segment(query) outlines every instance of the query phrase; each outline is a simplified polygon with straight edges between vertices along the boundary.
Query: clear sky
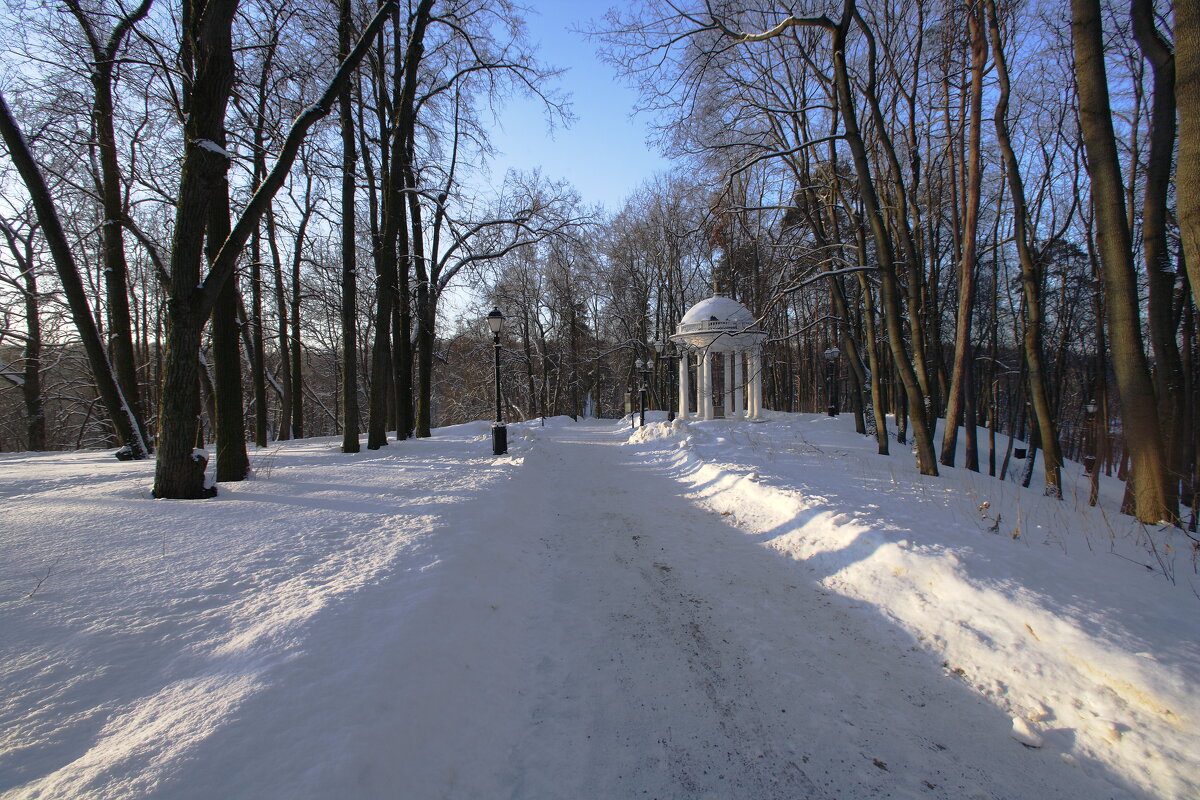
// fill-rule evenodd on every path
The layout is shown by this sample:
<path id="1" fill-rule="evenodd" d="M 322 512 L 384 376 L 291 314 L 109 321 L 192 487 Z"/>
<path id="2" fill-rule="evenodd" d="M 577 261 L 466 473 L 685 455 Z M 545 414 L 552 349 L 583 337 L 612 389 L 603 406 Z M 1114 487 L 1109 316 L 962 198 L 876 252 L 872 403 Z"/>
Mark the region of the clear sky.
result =
<path id="1" fill-rule="evenodd" d="M 647 130 L 644 116 L 631 117 L 637 94 L 616 77 L 611 67 L 602 63 L 596 55 L 596 43 L 569 28 L 582 28 L 589 19 L 598 18 L 612 3 L 593 3 L 576 0 L 533 0 L 527 19 L 530 40 L 538 46 L 539 59 L 544 63 L 568 69 L 558 80 L 558 85 L 571 94 L 572 109 L 577 119 L 570 127 L 548 132 L 544 111 L 537 102 L 515 99 L 508 102 L 493 133 L 493 142 L 499 153 L 493 165 L 493 174 L 498 180 L 508 168 L 528 170 L 538 166 L 548 178 L 566 178 L 576 187 L 585 203 L 602 203 L 611 212 L 619 211 L 627 196 L 645 180 L 670 165 L 645 143 Z"/>

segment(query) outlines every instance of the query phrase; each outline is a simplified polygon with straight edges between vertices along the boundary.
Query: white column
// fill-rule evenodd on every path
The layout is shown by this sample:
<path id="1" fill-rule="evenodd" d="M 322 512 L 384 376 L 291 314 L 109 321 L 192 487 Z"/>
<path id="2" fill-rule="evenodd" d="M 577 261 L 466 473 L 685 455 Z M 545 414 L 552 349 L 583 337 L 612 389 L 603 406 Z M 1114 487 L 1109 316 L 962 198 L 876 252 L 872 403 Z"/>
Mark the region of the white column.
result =
<path id="1" fill-rule="evenodd" d="M 703 406 L 702 419 L 709 420 L 713 419 L 714 410 L 713 412 L 712 390 L 713 386 L 712 379 L 712 355 L 707 347 L 702 351 L 701 358 L 702 365 L 701 370 L 702 378 L 700 381 L 703 393 L 702 400 Z"/>
<path id="2" fill-rule="evenodd" d="M 689 411 L 689 355 L 685 350 L 679 359 L 679 393 L 678 418 L 681 420 L 687 420 Z"/>
<path id="3" fill-rule="evenodd" d="M 733 412 L 734 417 L 741 418 L 744 414 L 744 393 L 743 364 L 742 351 L 737 351 L 732 354 L 733 358 L 732 383 L 733 385 Z"/>
<path id="4" fill-rule="evenodd" d="M 724 413 L 728 419 L 733 416 L 733 396 L 734 392 L 733 359 L 733 353 L 728 351 L 724 353 L 723 386 L 723 399 Z"/>
<path id="5" fill-rule="evenodd" d="M 749 377 L 747 391 L 748 396 L 747 401 L 748 406 L 746 415 L 750 418 L 757 418 L 759 409 L 758 406 L 758 392 L 760 376 L 759 361 L 760 361 L 758 353 L 752 353 L 748 355 L 748 365 Z"/>
<path id="6" fill-rule="evenodd" d="M 755 372 L 753 384 L 754 404 L 754 418 L 760 417 L 762 409 L 762 382 L 763 378 L 761 353 L 756 353 L 754 357 L 754 370 Z"/>

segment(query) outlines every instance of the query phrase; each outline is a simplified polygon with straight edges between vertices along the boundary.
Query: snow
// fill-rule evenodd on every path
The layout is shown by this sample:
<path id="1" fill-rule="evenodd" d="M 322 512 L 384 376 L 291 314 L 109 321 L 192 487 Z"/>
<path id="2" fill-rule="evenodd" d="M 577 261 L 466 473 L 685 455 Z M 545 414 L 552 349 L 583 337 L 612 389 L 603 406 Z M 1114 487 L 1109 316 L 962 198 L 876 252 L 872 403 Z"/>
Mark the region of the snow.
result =
<path id="1" fill-rule="evenodd" d="M 1013 717 L 1012 737 L 1024 745 L 1033 748 L 1039 748 L 1043 746 L 1044 742 L 1044 738 L 1030 722 L 1020 717 Z"/>
<path id="2" fill-rule="evenodd" d="M 706 322 L 713 318 L 719 321 L 736 323 L 740 326 L 749 326 L 755 323 L 754 315 L 741 303 L 728 297 L 715 295 L 700 301 L 691 307 L 680 321 L 681 326 L 699 322 Z"/>
<path id="3" fill-rule="evenodd" d="M 0 361 L 0 377 L 8 381 L 15 386 L 22 386 L 26 383 L 22 372 L 12 369 L 10 364 Z"/>
<path id="4" fill-rule="evenodd" d="M 253 480 L 224 485 L 211 501 L 153 501 L 151 462 L 119 462 L 103 453 L 0 454 L 0 795 L 6 797 L 807 798 L 1192 798 L 1200 795 L 1194 750 L 1200 723 L 1198 585 L 1188 539 L 1179 531 L 1144 529 L 1116 513 L 1121 486 L 1105 479 L 1099 508 L 1086 507 L 1086 481 L 1074 464 L 1064 473 L 1065 502 L 960 469 L 922 478 L 903 445 L 885 458 L 842 417 L 769 413 L 762 424 L 717 421 L 667 424 L 659 411 L 643 430 L 615 421 L 509 423 L 509 455 L 492 457 L 489 421 L 438 429 L 433 437 L 345 455 L 335 439 L 304 440 L 252 451 Z"/>
<path id="5" fill-rule="evenodd" d="M 202 138 L 194 140 L 195 144 L 203 149 L 221 156 L 227 159 L 232 159 L 232 155 L 227 150 L 217 143 L 211 140 Z"/>

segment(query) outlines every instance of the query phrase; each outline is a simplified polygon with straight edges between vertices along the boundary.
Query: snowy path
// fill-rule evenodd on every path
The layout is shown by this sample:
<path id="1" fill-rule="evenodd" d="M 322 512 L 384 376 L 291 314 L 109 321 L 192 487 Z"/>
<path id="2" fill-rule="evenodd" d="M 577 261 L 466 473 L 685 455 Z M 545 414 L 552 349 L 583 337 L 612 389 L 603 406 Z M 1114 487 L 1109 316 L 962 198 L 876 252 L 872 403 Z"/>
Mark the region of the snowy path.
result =
<path id="1" fill-rule="evenodd" d="M 793 562 L 757 544 L 717 515 L 680 496 L 677 481 L 638 460 L 609 426 L 541 431 L 499 502 L 494 538 L 455 563 L 415 628 L 411 661 L 398 670 L 401 716 L 421 724 L 396 731 L 401 740 L 385 770 L 373 776 L 369 792 L 404 785 L 412 797 L 625 798 L 1109 797 L 1112 786 L 1093 782 L 1051 756 L 1026 750 L 1007 736 L 1008 719 L 941 671 L 902 634 L 821 589 Z"/>
<path id="2" fill-rule="evenodd" d="M 9 798 L 377 798 L 477 800 L 871 798 L 1148 798 L 1108 765 L 1069 747 L 1070 727 L 1056 732 L 1055 748 L 1026 749 L 1009 737 L 1010 719 L 872 605 L 839 595 L 827 576 L 867 554 L 861 518 L 791 509 L 746 476 L 686 468 L 703 456 L 669 456 L 677 442 L 630 446 L 627 428 L 553 421 L 548 427 L 513 426 L 509 457 L 488 457 L 485 422 L 439 430 L 437 437 L 352 456 L 339 454 L 333 439 L 298 442 L 257 454 L 258 480 L 224 486 L 217 500 L 192 503 L 147 500 L 151 464 L 122 464 L 96 453 L 0 456 L 0 679 L 0 797 Z M 804 492 L 816 498 L 847 486 L 843 465 L 823 454 L 803 475 Z M 809 559 L 777 548 L 799 546 L 817 522 L 840 550 Z M 899 517 L 918 527 L 922 507 L 891 498 Z M 1171 755 L 1174 786 L 1189 786 L 1187 766 Z M 930 620 L 958 625 L 951 609 L 929 607 Z M 51 576 L 33 599 L 26 595 L 49 564 Z M 1186 693 L 1171 704 L 1191 724 Z M 712 499 L 730 480 L 745 490 Z M 758 449 L 710 452 L 759 457 Z"/>

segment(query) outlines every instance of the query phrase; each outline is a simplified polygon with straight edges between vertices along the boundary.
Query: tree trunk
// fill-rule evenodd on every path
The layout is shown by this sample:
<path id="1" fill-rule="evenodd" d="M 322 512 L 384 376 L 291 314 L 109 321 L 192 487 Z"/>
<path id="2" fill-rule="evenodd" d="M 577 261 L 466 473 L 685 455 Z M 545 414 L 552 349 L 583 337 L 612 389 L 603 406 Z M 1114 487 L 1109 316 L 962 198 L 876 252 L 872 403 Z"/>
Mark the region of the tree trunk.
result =
<path id="1" fill-rule="evenodd" d="M 892 242 L 881 212 L 871 173 L 865 145 L 858 127 L 845 51 L 847 29 L 854 11 L 854 0 L 845 0 L 842 22 L 833 30 L 833 50 L 834 72 L 840 110 L 844 121 L 846 138 L 852 152 L 865 214 L 872 231 L 880 267 L 881 297 L 885 326 L 894 363 L 908 400 L 908 413 L 914 424 L 913 431 L 918 449 L 918 466 L 922 474 L 938 475 L 936 457 L 924 402 L 922 389 L 905 348 L 900 297 Z"/>
<path id="2" fill-rule="evenodd" d="M 1180 435 L 1185 414 L 1182 364 L 1177 339 L 1177 325 L 1174 310 L 1176 273 L 1171 265 L 1168 249 L 1168 200 L 1176 126 L 1174 56 L 1154 25 L 1154 10 L 1151 0 L 1133 0 L 1131 7 L 1134 32 L 1144 57 L 1151 64 L 1154 77 L 1149 151 L 1147 155 L 1142 236 L 1149 292 L 1148 320 L 1152 345 L 1157 365 L 1154 371 L 1155 387 L 1158 396 L 1161 431 L 1167 462 L 1166 504 L 1168 508 L 1178 508 L 1180 480 L 1185 469 L 1183 458 L 1186 435 Z"/>
<path id="3" fill-rule="evenodd" d="M 972 393 L 970 361 L 975 354 L 971 331 L 975 299 L 978 229 L 982 175 L 981 142 L 983 75 L 987 59 L 987 46 L 982 9 L 976 2 L 967 9 L 970 46 L 972 56 L 967 163 L 967 183 L 959 268 L 954 357 L 940 458 L 943 465 L 953 466 L 955 462 L 958 428 L 962 420 L 965 394 Z M 973 444 L 975 438 L 974 421 L 968 420 L 972 428 L 968 431 Z M 974 468 L 968 463 L 968 468 L 978 472 L 976 455 Z"/>
<path id="4" fill-rule="evenodd" d="M 228 157 L 215 144 L 223 139 L 225 113 L 234 78 L 231 27 L 237 0 L 211 0 L 202 7 L 197 0 L 183 1 L 183 59 L 190 86 L 185 95 L 185 147 L 170 263 L 170 299 L 167 305 L 167 335 L 154 496 L 162 498 L 191 499 L 212 496 L 216 490 L 204 487 L 204 471 L 208 458 L 193 450 L 197 435 L 199 411 L 199 355 L 202 327 L 208 315 L 198 302 L 204 234 L 210 206 L 227 169 Z"/>
<path id="5" fill-rule="evenodd" d="M 211 189 L 211 175 L 223 173 L 224 154 L 211 141 L 223 127 L 224 110 L 233 75 L 229 36 L 231 19 L 236 8 L 236 0 L 209 0 L 197 25 L 192 22 L 195 8 L 186 1 L 183 15 L 185 75 L 194 60 L 199 69 L 185 96 L 187 147 L 183 167 L 172 256 L 171 283 L 161 421 L 162 442 L 158 454 L 154 495 L 159 497 L 186 498 L 210 495 L 203 487 L 203 460 L 188 449 L 195 438 L 197 411 L 197 358 L 201 327 L 225 282 L 231 279 L 239 254 L 289 173 L 307 133 L 316 122 L 328 114 L 334 101 L 393 8 L 395 0 L 386 0 L 347 59 L 343 61 L 320 98 L 300 114 L 290 128 L 277 161 L 253 196 L 217 255 L 203 284 L 198 282 L 203 223 Z"/>
<path id="6" fill-rule="evenodd" d="M 357 361 L 357 273 L 355 229 L 355 136 L 351 88 L 348 84 L 339 97 L 339 120 L 342 143 L 341 222 L 341 246 L 342 264 L 341 287 L 343 442 L 342 451 L 348 453 L 360 452 L 359 431 L 360 426 Z M 339 57 L 343 59 L 349 54 L 352 38 L 351 0 L 340 0 L 338 29 Z"/>
<path id="7" fill-rule="evenodd" d="M 27 418 L 27 448 L 32 451 L 46 450 L 46 423 L 41 378 L 41 355 L 42 341 L 38 289 L 32 258 L 25 258 L 22 267 L 27 337 L 23 354 L 24 371 L 22 389 Z"/>
<path id="8" fill-rule="evenodd" d="M 1179 145 L 1176 187 L 1178 219 L 1193 302 L 1200 308 L 1200 115 L 1194 112 L 1200 105 L 1200 0 L 1175 0 L 1175 95 L 1177 109 L 1193 109 L 1179 115 Z"/>
<path id="9" fill-rule="evenodd" d="M 1028 229 L 1028 210 L 1019 163 L 1011 143 L 1007 120 L 1010 87 L 1006 58 L 1001 41 L 999 21 L 994 0 L 988 0 L 987 5 L 990 36 L 1000 89 L 994 115 L 994 121 L 1013 205 L 1014 235 L 1021 273 L 1024 316 L 1023 354 L 1028 377 L 1030 398 L 1042 437 L 1045 463 L 1046 495 L 1061 498 L 1061 469 L 1062 459 L 1056 420 L 1051 407 L 1042 353 L 1043 310 L 1041 265 L 1032 253 Z"/>
<path id="10" fill-rule="evenodd" d="M 933 419 L 927 419 L 925 398 L 932 399 L 936 392 L 931 384 L 927 359 L 928 344 L 926 340 L 925 321 L 922 311 L 923 279 L 921 260 L 906 210 L 917 209 L 917 203 L 910 199 L 900 162 L 891 139 L 876 89 L 876 44 L 873 32 L 857 10 L 854 0 L 846 0 L 840 32 L 843 48 L 851 19 L 856 20 L 867 40 L 869 76 L 866 88 L 850 97 L 861 95 L 867 102 L 875 128 L 876 144 L 881 151 L 889 168 L 893 190 L 897 193 L 894 209 L 882 207 L 876 199 L 876 213 L 889 219 L 903 258 L 909 302 L 908 312 L 905 316 L 911 339 L 911 357 L 904 355 L 905 366 L 901 370 L 901 374 L 911 373 L 922 396 L 920 421 L 931 438 L 933 433 Z M 837 53 L 835 48 L 835 82 L 837 82 Z M 893 253 L 893 276 L 897 271 Z M 902 304 L 897 294 L 897 308 Z"/>
<path id="11" fill-rule="evenodd" d="M 266 383 L 265 342 L 263 324 L 262 287 L 262 256 L 260 228 L 256 228 L 251 241 L 251 253 L 250 276 L 252 303 L 250 322 L 253 383 L 255 414 L 255 445 L 264 448 L 268 442 L 268 415 Z"/>
<path id="12" fill-rule="evenodd" d="M 873 294 L 869 282 L 863 273 L 859 273 L 859 281 L 864 303 L 863 315 L 864 321 L 864 337 L 867 344 L 868 364 L 871 372 L 870 383 L 871 412 L 874 416 L 876 441 L 878 455 L 889 455 L 886 413 L 881 383 L 882 373 L 877 350 L 874 344 L 876 339 L 875 318 L 876 314 Z"/>
<path id="13" fill-rule="evenodd" d="M 68 9 L 77 19 L 90 45 L 93 61 L 90 77 L 94 91 L 92 113 L 100 165 L 98 188 L 102 207 L 101 250 L 107 304 L 109 351 L 114 374 L 143 441 L 150 441 L 140 400 L 129 302 L 128 271 L 123 238 L 123 228 L 126 218 L 114 123 L 115 111 L 113 95 L 114 74 L 117 54 L 134 25 L 148 13 L 153 0 L 144 0 L 114 27 L 107 41 L 102 44 L 91 20 L 75 0 L 67 0 Z"/>
<path id="14" fill-rule="evenodd" d="M 408 220 L 411 231 L 406 256 L 398 266 L 399 342 L 396 356 L 396 383 L 399 436 L 406 439 L 414 430 L 418 436 L 430 436 L 431 417 L 430 410 L 433 339 L 432 313 L 434 308 L 424 245 L 422 219 L 415 164 L 416 92 L 419 66 L 424 55 L 424 40 L 434 0 L 421 0 L 410 18 L 410 30 L 404 58 L 403 82 L 396 85 L 398 110 L 396 138 L 401 147 L 396 153 L 398 161 L 392 165 L 401 177 L 405 196 L 396 198 L 398 203 L 407 202 Z M 409 261 L 417 276 L 418 348 L 418 408 L 413 408 L 411 307 L 409 296 Z M 426 317 L 431 319 L 427 330 L 423 328 Z"/>
<path id="15" fill-rule="evenodd" d="M 132 327 L 122 222 L 125 217 L 119 169 L 117 162 L 110 79 L 95 78 L 97 91 L 95 111 L 102 171 L 101 191 L 104 221 L 101 230 L 108 323 L 109 350 L 114 372 L 130 411 L 145 441 L 149 441 L 141 406 L 132 336 Z"/>
<path id="16" fill-rule="evenodd" d="M 225 283 L 213 308 L 211 333 L 214 377 L 215 414 L 212 421 L 217 452 L 216 477 L 217 482 L 244 480 L 249 472 L 244 419 L 239 328 L 237 317 L 240 295 L 237 280 L 233 278 Z M 223 173 L 216 181 L 209 205 L 207 228 L 207 252 L 210 263 L 215 259 L 220 245 L 228 236 L 230 229 L 230 207 L 227 175 Z M 216 141 L 221 147 L 225 147 L 225 136 L 223 131 Z"/>
<path id="17" fill-rule="evenodd" d="M 1156 399 L 1142 343 L 1137 287 L 1130 234 L 1123 206 L 1124 191 L 1113 129 L 1104 60 L 1102 20 L 1099 0 L 1072 0 L 1072 30 L 1079 95 L 1079 114 L 1091 180 L 1111 348 L 1132 472 L 1130 477 L 1136 518 L 1147 524 L 1177 518 L 1177 509 L 1167 505 L 1165 452 L 1161 442 Z"/>
<path id="18" fill-rule="evenodd" d="M 25 139 L 17 125 L 4 98 L 0 92 L 0 134 L 9 150 L 9 154 L 29 193 L 46 240 L 75 325 L 80 335 L 97 388 L 113 426 L 135 459 L 147 458 L 149 450 L 135 417 L 125 399 L 116 379 L 96 326 L 79 272 L 48 188 Z"/>
<path id="19" fill-rule="evenodd" d="M 269 246 L 272 256 L 272 265 L 275 287 L 276 310 L 278 321 L 277 337 L 279 350 L 279 366 L 281 388 L 280 407 L 280 416 L 276 438 L 280 441 L 290 440 L 292 428 L 291 418 L 292 410 L 291 349 L 289 331 L 289 319 L 287 294 L 283 279 L 282 263 L 278 243 L 273 211 L 268 211 L 266 222 Z"/>
<path id="20" fill-rule="evenodd" d="M 291 405 L 291 427 L 293 440 L 304 438 L 303 387 L 304 383 L 301 339 L 300 314 L 303 295 L 301 276 L 301 269 L 307 224 L 310 217 L 309 193 L 311 185 L 306 191 L 306 206 L 295 241 L 291 269 L 291 302 L 289 323 L 291 327 L 290 345 Z"/>

